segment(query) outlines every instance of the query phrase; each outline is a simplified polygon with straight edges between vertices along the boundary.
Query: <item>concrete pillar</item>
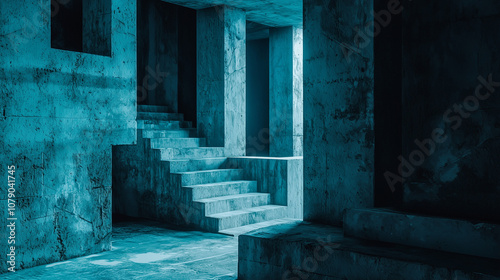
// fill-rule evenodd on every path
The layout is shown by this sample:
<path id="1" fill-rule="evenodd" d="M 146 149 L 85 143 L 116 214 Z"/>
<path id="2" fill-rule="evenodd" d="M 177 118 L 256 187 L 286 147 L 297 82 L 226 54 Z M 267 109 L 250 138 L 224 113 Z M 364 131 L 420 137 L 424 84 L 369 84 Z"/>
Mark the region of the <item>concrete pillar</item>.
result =
<path id="1" fill-rule="evenodd" d="M 373 0 L 304 0 L 304 219 L 335 225 L 341 225 L 344 211 L 351 208 L 365 208 L 373 206 L 374 147 L 373 101 L 374 79 L 373 28 Z"/>
<path id="2" fill-rule="evenodd" d="M 197 114 L 198 130 L 200 137 L 207 137 L 207 146 L 225 147 L 227 156 L 245 155 L 246 123 L 246 16 L 244 11 L 224 6 L 219 6 L 198 11 L 197 19 Z"/>
<path id="3" fill-rule="evenodd" d="M 269 118 L 270 136 L 270 156 L 278 157 L 295 156 L 302 156 L 303 134 L 303 34 L 302 28 L 293 27 L 274 28 L 270 28 L 269 41 L 269 60 L 270 76 L 269 80 L 270 110 Z"/>

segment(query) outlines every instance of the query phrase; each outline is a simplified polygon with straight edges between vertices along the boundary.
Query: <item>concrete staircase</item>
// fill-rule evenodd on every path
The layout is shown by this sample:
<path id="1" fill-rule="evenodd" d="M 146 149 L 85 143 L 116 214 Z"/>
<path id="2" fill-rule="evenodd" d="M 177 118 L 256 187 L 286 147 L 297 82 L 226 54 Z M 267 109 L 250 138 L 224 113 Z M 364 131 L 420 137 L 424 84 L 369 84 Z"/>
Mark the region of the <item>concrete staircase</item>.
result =
<path id="1" fill-rule="evenodd" d="M 218 232 L 233 235 L 238 235 L 260 227 L 282 223 L 289 222 L 286 218 L 286 206 L 272 205 L 270 193 L 259 193 L 257 182 L 245 177 L 244 170 L 231 168 L 227 163 L 224 148 L 216 147 L 206 147 L 206 139 L 197 137 L 197 132 L 190 122 L 183 121 L 183 114 L 168 113 L 168 108 L 161 106 L 138 105 L 138 133 L 142 134 L 146 147 L 152 150 L 151 155 L 157 155 L 158 159 L 168 165 L 170 180 L 169 187 L 174 188 L 181 207 L 180 211 L 189 225 L 211 232 Z"/>

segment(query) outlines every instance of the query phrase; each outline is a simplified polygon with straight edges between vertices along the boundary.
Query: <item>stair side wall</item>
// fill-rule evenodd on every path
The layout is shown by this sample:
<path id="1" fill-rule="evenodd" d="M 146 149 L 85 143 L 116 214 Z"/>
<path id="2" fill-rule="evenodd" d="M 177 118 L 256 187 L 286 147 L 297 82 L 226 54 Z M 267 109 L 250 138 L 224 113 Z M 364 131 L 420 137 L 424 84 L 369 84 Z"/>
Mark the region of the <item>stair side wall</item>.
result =
<path id="1" fill-rule="evenodd" d="M 136 142 L 136 0 L 110 0 L 112 13 L 110 30 L 111 52 L 110 56 L 63 50 L 51 47 L 51 22 L 54 18 L 52 13 L 62 12 L 61 3 L 54 1 L 5 1 L 0 1 L 0 103 L 1 158 L 3 185 L 7 187 L 7 166 L 16 165 L 16 214 L 17 219 L 16 236 L 16 270 L 100 252 L 111 249 L 111 145 L 130 144 Z M 7 270 L 6 257 L 9 244 L 3 241 L 0 247 L 2 253 L 0 273 Z M 0 210 L 7 214 L 7 188 L 3 188 Z M 0 234 L 6 237 L 7 229 L 3 223 Z"/>
<path id="2" fill-rule="evenodd" d="M 276 158 L 262 157 L 236 157 L 234 158 L 229 158 L 227 163 L 229 167 L 243 169 L 245 173 L 245 177 L 250 178 L 257 181 L 258 191 L 271 194 L 271 204 L 287 206 L 288 218 L 303 219 L 303 157 L 297 157 Z"/>

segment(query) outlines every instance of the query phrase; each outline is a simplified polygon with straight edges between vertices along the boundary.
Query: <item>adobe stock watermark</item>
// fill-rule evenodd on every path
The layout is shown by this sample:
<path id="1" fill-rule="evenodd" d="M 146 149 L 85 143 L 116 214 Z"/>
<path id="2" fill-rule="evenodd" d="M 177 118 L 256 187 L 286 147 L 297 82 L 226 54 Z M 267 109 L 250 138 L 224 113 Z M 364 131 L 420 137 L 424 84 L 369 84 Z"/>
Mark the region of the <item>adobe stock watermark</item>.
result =
<path id="1" fill-rule="evenodd" d="M 142 85 L 137 85 L 137 93 L 138 91 L 137 101 L 140 102 L 144 101 L 148 97 L 148 92 L 154 90 L 164 82 L 164 78 L 168 76 L 170 72 L 162 72 L 158 63 L 156 69 L 152 69 L 148 64 L 145 68 L 147 73 L 142 80 Z"/>
<path id="2" fill-rule="evenodd" d="M 291 270 L 286 270 L 282 277 L 282 280 L 297 280 L 308 279 L 311 273 L 317 272 L 320 263 L 324 262 L 334 253 L 334 249 L 340 248 L 341 244 L 332 242 L 332 235 L 329 235 L 326 241 L 319 237 L 317 240 L 319 244 L 314 248 L 312 257 L 308 257 L 303 260 L 299 267 L 292 265 Z"/>
<path id="3" fill-rule="evenodd" d="M 354 29 L 356 33 L 353 39 L 352 45 L 345 42 L 341 43 L 342 50 L 344 57 L 349 64 L 351 61 L 350 56 L 355 53 L 357 54 L 361 54 L 362 50 L 369 46 L 372 40 L 381 33 L 383 28 L 385 28 L 390 25 L 393 16 L 401 13 L 404 9 L 404 8 L 399 0 L 389 0 L 387 4 L 387 8 L 378 12 L 373 11 L 371 12 L 374 17 L 374 20 L 367 23 L 361 28 L 356 26 Z"/>
<path id="4" fill-rule="evenodd" d="M 384 172 L 384 176 L 392 192 L 396 190 L 395 185 L 399 183 L 404 183 L 415 171 L 415 169 L 423 164 L 427 158 L 434 154 L 437 148 L 437 144 L 441 144 L 447 141 L 449 135 L 446 134 L 444 129 L 437 127 L 432 132 L 429 138 L 423 140 L 415 139 L 414 142 L 417 148 L 410 152 L 407 160 L 401 155 L 397 158 L 400 162 L 397 174 L 389 171 Z M 496 88 L 500 87 L 500 82 L 493 81 L 493 75 L 489 74 L 487 79 L 481 76 L 477 78 L 479 82 L 475 89 L 474 93 L 468 96 L 459 104 L 454 104 L 447 110 L 443 113 L 443 122 L 451 125 L 451 129 L 455 131 L 461 127 L 463 120 L 469 118 L 473 112 L 477 111 L 480 107 L 480 101 L 484 101 L 491 97 L 491 94 L 495 92 Z"/>
<path id="5" fill-rule="evenodd" d="M 180 214 L 182 217 L 186 225 L 190 225 L 192 222 L 192 217 L 195 213 L 194 209 L 191 207 L 181 202 L 177 203 L 175 203 L 178 209 Z"/>

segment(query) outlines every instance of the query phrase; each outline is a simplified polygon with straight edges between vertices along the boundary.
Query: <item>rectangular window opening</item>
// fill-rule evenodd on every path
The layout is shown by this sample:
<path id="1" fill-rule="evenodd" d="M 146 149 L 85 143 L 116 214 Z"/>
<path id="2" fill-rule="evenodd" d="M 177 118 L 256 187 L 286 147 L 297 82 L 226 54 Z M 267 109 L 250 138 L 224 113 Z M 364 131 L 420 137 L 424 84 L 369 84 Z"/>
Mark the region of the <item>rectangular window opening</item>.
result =
<path id="1" fill-rule="evenodd" d="M 111 56 L 111 0 L 51 0 L 51 47 L 57 49 L 107 56 Z"/>

